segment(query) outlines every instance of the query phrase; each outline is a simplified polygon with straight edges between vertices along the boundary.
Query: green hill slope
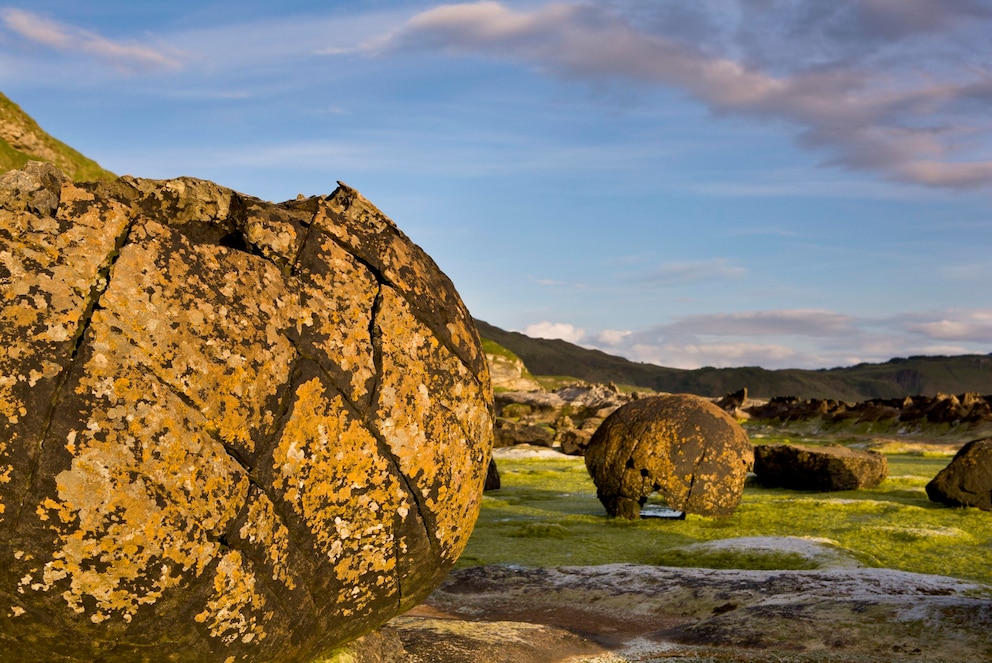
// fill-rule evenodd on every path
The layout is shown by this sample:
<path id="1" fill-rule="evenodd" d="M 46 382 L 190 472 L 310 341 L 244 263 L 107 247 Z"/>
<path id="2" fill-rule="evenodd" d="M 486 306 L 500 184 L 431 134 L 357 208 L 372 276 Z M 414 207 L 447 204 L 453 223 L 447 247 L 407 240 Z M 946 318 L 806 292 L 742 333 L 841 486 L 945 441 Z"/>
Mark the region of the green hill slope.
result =
<path id="1" fill-rule="evenodd" d="M 634 362 L 596 350 L 591 350 L 560 340 L 535 339 L 519 333 L 506 331 L 482 321 L 476 320 L 480 335 L 508 349 L 521 358 L 529 371 L 536 375 L 569 376 L 590 382 L 634 385 L 665 392 L 691 393 L 712 397 L 717 397 L 746 387 L 752 397 L 796 396 L 802 398 L 826 398 L 854 402 L 875 398 L 899 398 L 912 395 L 934 395 L 939 392 L 959 394 L 965 392 L 992 394 L 992 355 L 975 355 L 897 358 L 881 364 L 861 364 L 851 367 L 816 370 L 791 369 L 771 370 L 755 367 L 728 368 L 676 369 Z"/>
<path id="2" fill-rule="evenodd" d="M 0 172 L 21 168 L 28 160 L 35 160 L 52 162 L 73 179 L 77 181 L 110 180 L 116 177 L 113 173 L 104 169 L 98 164 L 67 145 L 49 135 L 29 116 L 16 104 L 0 92 Z"/>

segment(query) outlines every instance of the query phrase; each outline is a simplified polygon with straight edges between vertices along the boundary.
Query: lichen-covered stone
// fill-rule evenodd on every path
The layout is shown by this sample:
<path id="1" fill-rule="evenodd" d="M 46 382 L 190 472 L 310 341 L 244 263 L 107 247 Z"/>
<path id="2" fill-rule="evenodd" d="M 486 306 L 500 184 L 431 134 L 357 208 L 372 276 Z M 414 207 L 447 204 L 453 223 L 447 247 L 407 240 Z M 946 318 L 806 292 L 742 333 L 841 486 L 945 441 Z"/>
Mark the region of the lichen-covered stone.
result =
<path id="1" fill-rule="evenodd" d="M 51 166 L 33 164 L 0 180 L 0 661 L 308 661 L 418 603 L 443 579 L 464 547 L 478 513 L 492 443 L 493 409 L 489 377 L 475 328 L 452 285 L 431 260 L 360 194 L 342 184 L 331 196 L 271 204 L 190 177 L 164 181 L 124 178 L 105 184 L 72 184 Z"/>
<path id="2" fill-rule="evenodd" d="M 635 519 L 649 496 L 657 491 L 672 510 L 707 516 L 729 516 L 740 502 L 747 473 L 753 463 L 753 447 L 740 425 L 710 401 L 691 395 L 665 395 L 637 400 L 622 406 L 606 418 L 591 438 L 585 452 L 586 465 L 597 487 L 597 495 L 611 516 Z"/>

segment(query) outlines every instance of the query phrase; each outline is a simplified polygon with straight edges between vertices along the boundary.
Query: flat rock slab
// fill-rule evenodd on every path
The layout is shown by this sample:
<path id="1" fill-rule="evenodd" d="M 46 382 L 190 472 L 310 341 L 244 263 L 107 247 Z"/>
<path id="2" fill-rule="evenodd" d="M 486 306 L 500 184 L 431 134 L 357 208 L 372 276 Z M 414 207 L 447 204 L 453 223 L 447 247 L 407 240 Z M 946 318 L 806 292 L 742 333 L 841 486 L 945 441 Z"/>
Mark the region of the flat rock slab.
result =
<path id="1" fill-rule="evenodd" d="M 417 651 L 395 650 L 395 662 L 465 663 L 511 660 L 524 663 L 708 660 L 713 661 L 788 661 L 861 662 L 938 661 L 977 662 L 992 659 L 992 588 L 950 578 L 879 569 L 834 569 L 819 571 L 744 571 L 621 565 L 581 567 L 533 568 L 486 566 L 457 570 L 417 609 L 386 626 Z M 445 655 L 450 641 L 476 641 L 475 649 Z M 505 647 L 515 647 L 515 659 L 492 657 Z M 525 652 L 520 642 L 532 642 L 534 649 Z"/>
<path id="2" fill-rule="evenodd" d="M 754 450 L 754 471 L 761 483 L 769 487 L 781 487 L 795 490 L 832 491 L 852 490 L 874 487 L 884 480 L 888 473 L 887 460 L 883 454 L 840 446 L 813 446 L 775 444 L 756 446 Z"/>

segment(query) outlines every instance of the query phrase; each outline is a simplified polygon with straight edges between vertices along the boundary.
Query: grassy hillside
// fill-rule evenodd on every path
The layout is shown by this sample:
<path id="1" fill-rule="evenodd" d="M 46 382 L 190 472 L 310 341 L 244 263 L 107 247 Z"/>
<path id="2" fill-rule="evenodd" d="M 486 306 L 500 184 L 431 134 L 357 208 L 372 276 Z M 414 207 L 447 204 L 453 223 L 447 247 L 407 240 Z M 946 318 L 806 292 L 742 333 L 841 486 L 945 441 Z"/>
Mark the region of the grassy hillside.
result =
<path id="1" fill-rule="evenodd" d="M 16 104 L 0 92 L 0 172 L 20 168 L 29 160 L 49 161 L 55 164 L 64 172 L 76 181 L 110 180 L 116 177 L 113 173 L 104 169 L 98 164 L 67 145 L 49 135 Z"/>
<path id="2" fill-rule="evenodd" d="M 765 398 L 776 396 L 795 396 L 803 398 L 829 398 L 852 402 L 876 398 L 898 398 L 910 395 L 934 395 L 939 392 L 960 394 L 969 391 L 992 395 L 992 355 L 967 355 L 952 357 L 915 357 L 894 359 L 884 363 L 820 370 L 785 369 L 771 370 L 755 367 L 684 370 L 634 362 L 598 351 L 586 349 L 564 341 L 531 338 L 519 333 L 506 331 L 482 321 L 476 321 L 481 335 L 508 349 L 521 358 L 530 372 L 536 375 L 568 376 L 592 382 L 635 385 L 665 392 L 693 393 L 714 398 L 746 387 L 751 396 Z"/>

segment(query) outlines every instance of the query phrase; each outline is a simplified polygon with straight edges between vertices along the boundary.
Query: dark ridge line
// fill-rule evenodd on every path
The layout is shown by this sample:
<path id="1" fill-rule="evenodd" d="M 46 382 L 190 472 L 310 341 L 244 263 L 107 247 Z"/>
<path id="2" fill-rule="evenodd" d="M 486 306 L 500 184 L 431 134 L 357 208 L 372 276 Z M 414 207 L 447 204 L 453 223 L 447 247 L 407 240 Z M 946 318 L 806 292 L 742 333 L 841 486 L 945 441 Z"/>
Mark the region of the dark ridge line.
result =
<path id="1" fill-rule="evenodd" d="M 408 294 L 394 282 L 386 277 L 380 269 L 367 260 L 356 254 L 355 248 L 341 240 L 326 230 L 314 224 L 317 231 L 326 235 L 358 262 L 370 270 L 381 285 L 386 285 L 393 289 L 407 304 L 412 316 L 432 334 L 449 353 L 456 357 L 479 386 L 481 391 L 485 392 L 484 385 L 472 368 L 472 364 L 458 348 L 449 335 L 441 334 L 427 319 L 426 312 L 411 299 Z M 468 327 L 470 334 L 473 330 L 478 341 L 479 363 L 485 364 L 484 352 L 481 346 L 481 338 L 474 321 L 448 277 L 442 272 L 435 262 L 433 265 L 451 286 L 452 292 L 461 308 L 465 313 L 465 319 L 470 322 Z M 342 227 L 348 227 L 336 213 L 328 209 L 328 216 Z M 453 317 L 451 322 L 457 322 L 457 317 Z M 394 229 L 398 232 L 402 232 L 393 224 Z M 429 259 L 431 257 L 417 247 Z M 413 243 L 403 235 L 404 239 Z"/>
<path id="2" fill-rule="evenodd" d="M 400 461 L 394 453 L 385 436 L 376 423 L 376 419 L 381 409 L 381 377 L 383 370 L 382 332 L 377 322 L 378 314 L 382 306 L 383 297 L 382 292 L 384 285 L 380 283 L 379 290 L 373 302 L 369 327 L 376 378 L 371 393 L 369 410 L 366 414 L 365 421 L 366 426 L 376 440 L 379 452 L 391 464 L 394 473 L 410 495 L 417 509 L 431 552 L 437 560 L 441 560 L 441 545 L 437 537 L 437 521 L 427 508 L 423 497 L 411 478 L 406 475 L 402 468 Z M 402 579 L 400 575 L 399 536 L 394 536 L 396 560 L 395 573 L 399 596 L 403 596 Z"/>
<path id="3" fill-rule="evenodd" d="M 62 393 L 77 363 L 86 333 L 92 325 L 92 319 L 99 301 L 110 284 L 112 278 L 111 274 L 138 218 L 132 214 L 125 226 L 115 240 L 114 247 L 104 259 L 97 271 L 89 292 L 84 299 L 85 305 L 75 332 L 71 340 L 71 349 L 68 357 L 57 378 L 57 382 L 45 416 L 44 430 L 35 442 L 35 456 L 23 493 L 19 498 L 16 514 L 12 521 L 12 530 L 16 531 L 20 526 L 27 496 L 34 490 L 43 458 L 44 450 L 53 425 L 56 412 L 61 403 Z"/>

